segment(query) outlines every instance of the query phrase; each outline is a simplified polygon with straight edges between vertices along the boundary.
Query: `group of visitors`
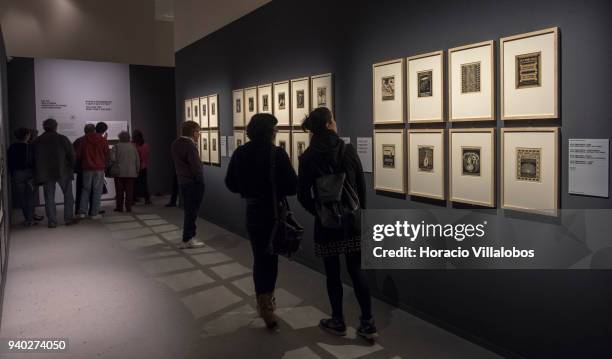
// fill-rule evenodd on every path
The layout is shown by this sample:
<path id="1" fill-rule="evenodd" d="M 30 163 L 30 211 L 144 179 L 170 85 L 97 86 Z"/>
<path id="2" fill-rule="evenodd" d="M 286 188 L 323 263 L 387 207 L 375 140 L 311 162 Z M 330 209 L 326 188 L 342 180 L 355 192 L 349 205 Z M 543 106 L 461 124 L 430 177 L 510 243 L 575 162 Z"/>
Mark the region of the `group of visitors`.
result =
<path id="1" fill-rule="evenodd" d="M 250 141 L 234 150 L 224 182 L 230 191 L 240 194 L 246 201 L 246 225 L 254 259 L 253 277 L 259 314 L 270 329 L 276 329 L 278 325 L 274 314 L 275 304 L 274 292 L 278 273 L 278 254 L 270 251 L 272 236 L 278 217 L 278 206 L 286 197 L 296 195 L 301 205 L 316 218 L 314 232 L 315 254 L 323 259 L 327 281 L 327 290 L 332 310 L 332 316 L 321 320 L 319 325 L 322 329 L 343 337 L 347 332 L 343 310 L 343 288 L 341 278 L 340 256 L 344 255 L 347 269 L 352 280 L 356 296 L 361 309 L 360 324 L 356 333 L 370 341 L 377 336 L 377 330 L 372 316 L 371 299 L 367 282 L 360 267 L 361 259 L 360 234 L 342 227 L 330 229 L 322 223 L 317 207 L 320 206 L 316 188 L 318 179 L 326 174 L 327 169 L 343 174 L 346 186 L 353 189 L 357 208 L 366 208 L 365 182 L 362 166 L 356 151 L 350 144 L 346 146 L 337 134 L 336 123 L 330 111 L 322 107 L 312 111 L 302 124 L 303 130 L 311 134 L 310 146 L 299 158 L 299 175 L 295 173 L 290 160 L 284 149 L 274 145 L 278 121 L 272 114 L 257 114 L 252 117 L 246 130 Z M 196 238 L 196 221 L 204 191 L 204 176 L 197 145 L 200 131 L 199 123 L 187 121 L 182 124 L 182 135 L 173 142 L 171 149 L 178 185 L 182 194 L 185 213 L 182 248 L 195 248 L 205 245 Z M 168 205 L 174 207 L 176 195 Z"/>
<path id="2" fill-rule="evenodd" d="M 130 143 L 130 134 L 124 131 L 119 134 L 119 142 L 110 149 L 107 137 L 107 123 L 87 124 L 84 128 L 84 134 L 72 143 L 68 138 L 57 131 L 58 125 L 57 121 L 51 118 L 43 122 L 43 134 L 37 137 L 36 130 L 20 128 L 15 131 L 16 142 L 8 148 L 8 166 L 16 193 L 20 198 L 26 226 L 36 225 L 44 217 L 35 215 L 35 207 L 38 185 L 43 187 L 46 214 L 49 228 L 56 228 L 58 224 L 56 211 L 55 194 L 58 185 L 63 195 L 64 211 L 64 224 L 70 226 L 87 217 L 96 220 L 101 218 L 101 199 L 106 190 L 105 177 L 114 176 L 116 195 L 116 212 L 130 211 L 134 202 L 134 186 L 137 181 L 145 188 L 140 191 L 146 202 L 150 203 L 146 172 L 149 150 L 141 131 L 134 130 L 135 143 Z M 73 195 L 72 182 L 76 173 L 76 201 Z"/>

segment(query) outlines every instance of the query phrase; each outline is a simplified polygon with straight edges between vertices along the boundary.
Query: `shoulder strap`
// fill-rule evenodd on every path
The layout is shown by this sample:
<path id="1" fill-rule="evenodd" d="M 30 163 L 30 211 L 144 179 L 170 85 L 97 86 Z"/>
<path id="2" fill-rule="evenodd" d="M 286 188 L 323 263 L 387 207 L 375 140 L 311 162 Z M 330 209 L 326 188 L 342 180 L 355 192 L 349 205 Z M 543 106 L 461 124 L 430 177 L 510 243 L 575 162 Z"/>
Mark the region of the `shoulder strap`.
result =
<path id="1" fill-rule="evenodd" d="M 277 196 L 276 173 L 276 149 L 273 143 L 271 147 L 270 162 L 270 181 L 272 185 L 272 194 L 274 217 L 276 220 L 278 217 L 278 201 Z"/>

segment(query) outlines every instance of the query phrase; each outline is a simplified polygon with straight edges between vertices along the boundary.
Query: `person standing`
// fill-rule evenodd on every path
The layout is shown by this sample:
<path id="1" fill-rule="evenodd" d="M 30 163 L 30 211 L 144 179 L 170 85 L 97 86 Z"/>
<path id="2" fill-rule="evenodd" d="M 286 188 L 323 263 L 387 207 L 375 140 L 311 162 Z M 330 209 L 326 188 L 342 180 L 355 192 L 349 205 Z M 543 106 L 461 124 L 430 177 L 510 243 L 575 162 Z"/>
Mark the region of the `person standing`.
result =
<path id="1" fill-rule="evenodd" d="M 276 194 L 277 199 L 280 203 L 285 198 L 296 194 L 297 182 L 297 177 L 287 154 L 282 148 L 274 145 L 274 139 L 276 132 L 277 119 L 272 114 L 257 114 L 252 117 L 247 128 L 247 135 L 251 141 L 235 150 L 230 161 L 225 180 L 225 184 L 231 192 L 240 194 L 246 201 L 246 214 L 247 230 L 252 250 L 254 260 L 253 269 L 253 277 L 259 314 L 264 320 L 268 328 L 275 328 L 277 323 L 274 313 L 275 300 L 274 293 L 278 271 L 278 256 L 267 252 L 274 224 L 274 213 L 273 188 L 271 177 L 272 155 L 274 159 Z"/>
<path id="2" fill-rule="evenodd" d="M 202 164 L 200 160 L 197 143 L 199 138 L 200 125 L 196 122 L 192 121 L 187 121 L 182 124 L 181 134 L 183 134 L 173 142 L 171 148 L 171 152 L 179 185 L 183 198 L 184 217 L 183 234 L 182 242 L 180 247 L 184 249 L 201 247 L 205 244 L 195 238 L 196 232 L 196 221 L 202 201 L 205 189 Z"/>
<path id="3" fill-rule="evenodd" d="M 83 173 L 81 160 L 79 156 L 79 148 L 86 135 L 90 133 L 95 133 L 95 125 L 91 124 L 86 124 L 84 128 L 84 135 L 76 139 L 73 143 L 74 150 L 77 155 L 75 167 L 76 180 L 75 187 L 75 213 L 79 213 L 79 209 L 82 189 L 83 187 Z M 90 208 L 87 214 L 91 215 Z M 92 202 L 90 195 L 90 203 Z"/>
<path id="4" fill-rule="evenodd" d="M 124 202 L 126 212 L 131 212 L 133 197 L 134 182 L 138 174 L 140 167 L 140 163 L 138 151 L 130 142 L 130 136 L 128 132 L 124 131 L 119 133 L 118 137 L 120 142 L 114 145 L 110 152 L 110 170 L 114 178 L 116 193 L 116 205 L 115 212 L 124 212 Z"/>
<path id="5" fill-rule="evenodd" d="M 8 164 L 8 169 L 11 176 L 13 185 L 21 200 L 21 206 L 24 218 L 24 226 L 38 225 L 34 218 L 34 194 L 33 171 L 33 155 L 32 146 L 28 143 L 31 135 L 30 130 L 23 128 L 18 128 L 14 133 L 17 141 L 9 146 L 7 156 Z"/>
<path id="6" fill-rule="evenodd" d="M 345 255 L 347 269 L 352 281 L 355 294 L 361 309 L 360 325 L 356 333 L 367 339 L 374 339 L 378 334 L 372 315 L 369 287 L 361 269 L 361 250 L 360 235 L 344 228 L 332 229 L 324 227 L 316 211 L 315 183 L 317 178 L 330 173 L 321 173 L 330 168 L 345 173 L 347 182 L 356 192 L 361 209 L 366 207 L 366 194 L 364 174 L 360 160 L 354 147 L 347 145 L 338 137 L 336 123 L 330 110 L 322 106 L 312 111 L 302 124 L 303 130 L 312 133 L 310 145 L 299 158 L 298 200 L 306 210 L 315 217 L 314 241 L 316 255 L 323 258 L 327 283 L 328 295 L 332 310 L 332 318 L 320 320 L 320 328 L 340 336 L 346 335 L 346 328 L 343 311 L 343 291 L 341 277 L 340 256 Z"/>
<path id="7" fill-rule="evenodd" d="M 140 157 L 140 166 L 138 178 L 136 180 L 136 187 L 135 200 L 143 196 L 145 200 L 145 204 L 151 204 L 150 194 L 148 186 L 148 165 L 150 150 L 149 145 L 145 141 L 142 131 L 136 129 L 133 133 L 133 143 L 137 150 Z"/>
<path id="8" fill-rule="evenodd" d="M 75 153 L 71 143 L 67 137 L 58 133 L 57 130 L 58 125 L 55 119 L 49 118 L 43 122 L 43 128 L 45 132 L 34 141 L 34 166 L 35 182 L 43 186 L 45 201 L 45 207 L 49 228 L 57 228 L 57 222 L 55 196 L 56 183 L 59 185 L 64 197 L 64 219 L 65 225 L 71 225 L 77 223 L 73 217 L 74 200 L 72 190 L 73 171 L 75 163 Z"/>
<path id="9" fill-rule="evenodd" d="M 79 218 L 85 218 L 87 213 L 91 210 L 90 219 L 101 219 L 99 212 L 100 208 L 105 176 L 104 172 L 106 168 L 109 149 L 105 133 L 109 127 L 102 121 L 96 124 L 94 133 L 88 133 L 80 143 L 78 157 L 81 161 L 81 166 L 83 173 L 83 189 L 82 187 L 79 209 Z M 90 195 L 92 196 L 90 202 Z"/>

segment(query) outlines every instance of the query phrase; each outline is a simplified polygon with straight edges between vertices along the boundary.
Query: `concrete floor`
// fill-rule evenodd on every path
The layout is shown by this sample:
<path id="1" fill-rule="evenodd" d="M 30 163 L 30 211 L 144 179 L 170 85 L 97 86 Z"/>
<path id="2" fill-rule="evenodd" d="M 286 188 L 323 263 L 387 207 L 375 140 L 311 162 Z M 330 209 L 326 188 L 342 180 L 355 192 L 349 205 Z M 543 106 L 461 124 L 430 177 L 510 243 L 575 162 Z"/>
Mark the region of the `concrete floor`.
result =
<path id="1" fill-rule="evenodd" d="M 256 315 L 251 270 L 250 246 L 246 240 L 202 219 L 198 221 L 198 237 L 208 245 L 204 248 L 182 251 L 176 248 L 180 237 L 181 209 L 162 207 L 166 200 L 160 197 L 153 206 L 137 206 L 132 216 L 109 215 L 101 221 L 86 220 L 75 226 L 49 230 L 43 225 L 33 228 L 13 227 L 0 338 L 28 337 L 69 338 L 69 348 L 66 352 L 29 355 L 38 358 L 281 358 L 289 359 L 346 358 L 396 359 L 401 358 L 496 358 L 495 354 L 396 308 L 374 299 L 374 312 L 381 337 L 374 346 L 355 336 L 354 328 L 357 324 L 358 308 L 349 287 L 345 294 L 347 325 L 351 326 L 348 337 L 338 339 L 317 328 L 318 320 L 329 311 L 323 275 L 296 263 L 281 259 L 277 295 L 280 331 L 272 334 L 263 328 L 263 323 Z M 29 354 L 0 354 L 4 358 L 27 358 Z"/>

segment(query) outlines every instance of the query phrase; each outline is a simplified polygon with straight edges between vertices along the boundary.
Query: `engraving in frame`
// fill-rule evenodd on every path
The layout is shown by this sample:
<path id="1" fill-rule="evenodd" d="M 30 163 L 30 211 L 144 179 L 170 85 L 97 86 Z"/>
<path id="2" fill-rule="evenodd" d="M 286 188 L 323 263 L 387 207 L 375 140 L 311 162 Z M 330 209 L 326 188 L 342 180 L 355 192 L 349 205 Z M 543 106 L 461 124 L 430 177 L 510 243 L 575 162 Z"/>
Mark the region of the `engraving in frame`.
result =
<path id="1" fill-rule="evenodd" d="M 516 63 L 516 83 L 515 85 L 516 89 L 528 88 L 541 86 L 541 52 L 535 52 L 537 53 L 532 53 L 520 55 L 516 55 L 515 61 Z"/>
<path id="2" fill-rule="evenodd" d="M 541 148 L 516 148 L 516 179 L 521 181 L 536 182 L 541 182 Z"/>
<path id="3" fill-rule="evenodd" d="M 286 96 L 285 92 L 279 92 L 278 97 L 278 106 L 279 110 L 284 110 L 286 107 Z"/>
<path id="4" fill-rule="evenodd" d="M 424 97 L 433 97 L 433 70 L 428 70 L 426 71 L 421 71 L 417 73 L 417 93 L 419 98 Z"/>
<path id="5" fill-rule="evenodd" d="M 325 87 L 318 87 L 317 90 L 317 107 L 323 107 L 327 105 L 327 88 Z"/>
<path id="6" fill-rule="evenodd" d="M 481 62 L 479 61 L 477 62 L 469 63 L 461 65 L 461 94 L 477 93 L 481 92 Z"/>
<path id="7" fill-rule="evenodd" d="M 395 145 L 393 144 L 383 144 L 382 147 L 382 164 L 383 168 L 389 168 L 393 169 L 396 167 L 395 164 Z"/>
<path id="8" fill-rule="evenodd" d="M 434 168 L 434 146 L 418 145 L 418 170 L 422 172 L 433 172 Z"/>
<path id="9" fill-rule="evenodd" d="M 467 176 L 481 176 L 481 147 L 462 147 L 462 175 Z"/>
<path id="10" fill-rule="evenodd" d="M 386 76 L 381 78 L 381 85 L 382 101 L 393 101 L 395 98 L 395 76 Z"/>

